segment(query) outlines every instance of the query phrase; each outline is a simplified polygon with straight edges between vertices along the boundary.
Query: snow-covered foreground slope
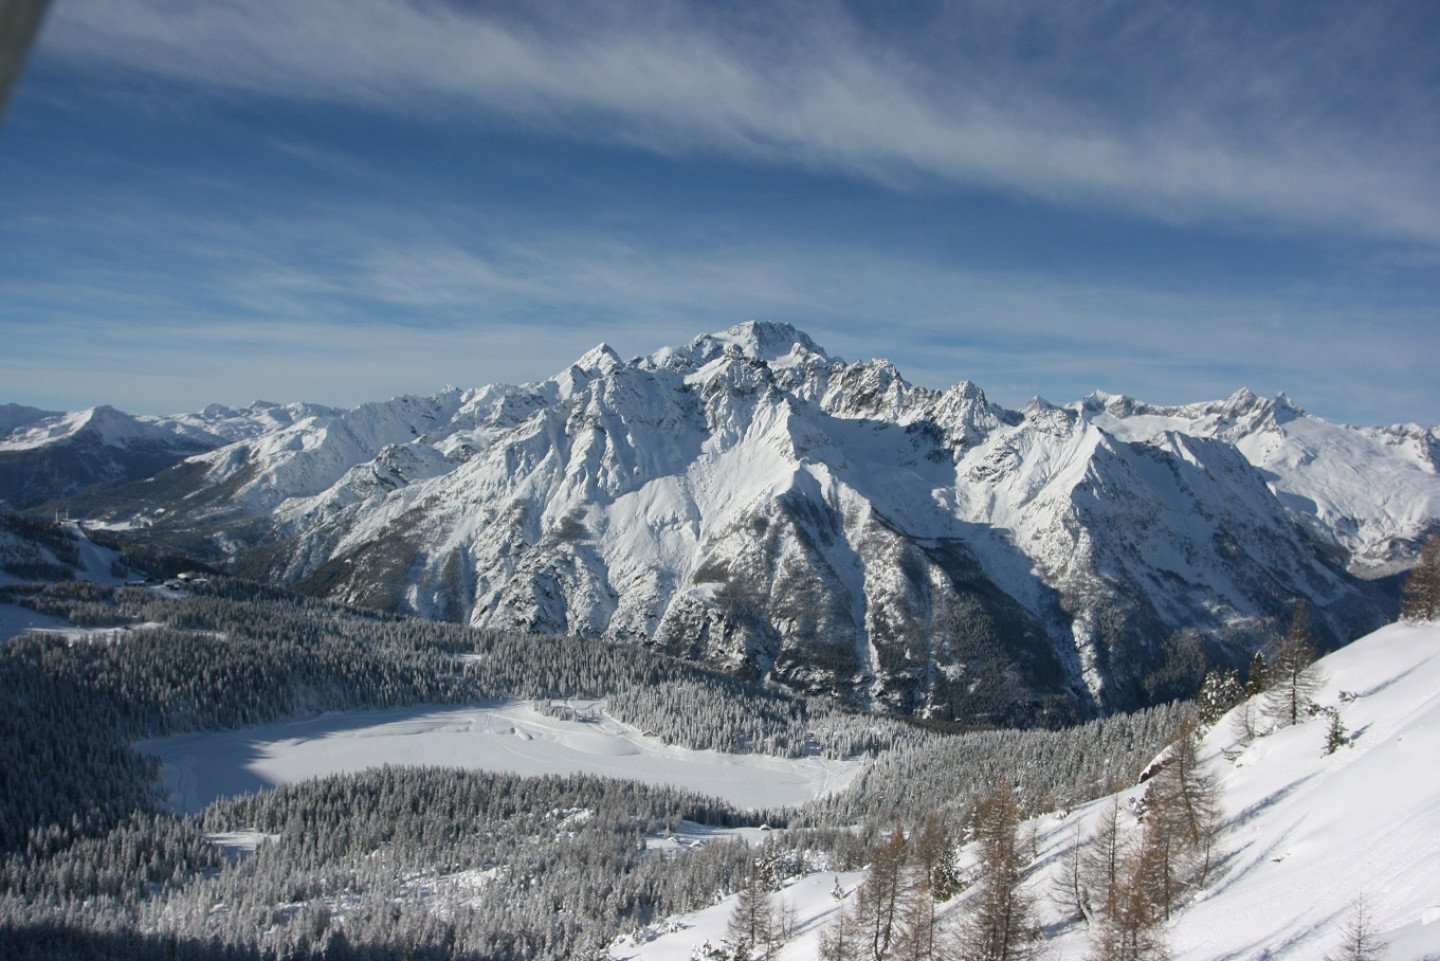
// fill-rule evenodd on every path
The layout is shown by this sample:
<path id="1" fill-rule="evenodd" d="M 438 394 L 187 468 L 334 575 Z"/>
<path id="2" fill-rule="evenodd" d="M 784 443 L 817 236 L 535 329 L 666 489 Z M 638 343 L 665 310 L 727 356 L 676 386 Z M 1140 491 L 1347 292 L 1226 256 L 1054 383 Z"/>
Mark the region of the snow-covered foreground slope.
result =
<path id="1" fill-rule="evenodd" d="M 327 775 L 359 771 L 384 765 L 427 765 L 509 772 L 526 776 L 586 774 L 672 786 L 720 798 L 742 809 L 766 809 L 796 805 L 846 786 L 858 771 L 860 762 L 817 758 L 789 759 L 693 750 L 671 746 L 604 715 L 597 704 L 584 705 L 585 720 L 564 720 L 540 714 L 526 703 L 510 703 L 462 708 L 412 708 L 344 712 L 232 731 L 197 733 L 139 742 L 135 748 L 163 759 L 162 778 L 172 809 L 195 813 L 215 799 Z"/>
<path id="2" fill-rule="evenodd" d="M 1235 738 L 1227 722 L 1217 725 L 1207 739 L 1211 766 L 1220 775 L 1228 821 L 1221 846 L 1229 857 L 1222 875 L 1183 913 L 1172 934 L 1177 960 L 1223 958 L 1315 958 L 1333 947 L 1356 899 L 1363 897 L 1380 934 L 1391 942 L 1390 959 L 1440 958 L 1440 626 L 1398 624 L 1385 628 L 1320 662 L 1329 679 L 1316 698 L 1320 704 L 1339 706 L 1352 743 L 1328 756 L 1321 754 L 1327 725 L 1323 717 L 1251 742 L 1231 764 L 1219 753 Z"/>
<path id="3" fill-rule="evenodd" d="M 1389 943 L 1387 961 L 1440 960 L 1440 624 L 1386 626 L 1319 662 L 1328 679 L 1316 698 L 1321 705 L 1338 705 L 1352 741 L 1331 755 L 1323 754 L 1327 723 L 1323 716 L 1238 746 L 1228 718 L 1215 726 L 1205 738 L 1205 765 L 1219 777 L 1224 810 L 1219 867 L 1206 887 L 1188 898 L 1165 930 L 1176 961 L 1317 961 L 1338 947 L 1357 900 L 1363 898 L 1376 934 Z M 1036 819 L 1038 856 L 1025 881 L 1048 933 L 1047 958 L 1078 961 L 1091 950 L 1084 925 L 1066 922 L 1054 898 L 1069 846 L 1090 832 L 1110 801 L 1106 798 L 1068 813 Z M 617 942 L 611 955 L 643 961 L 684 961 L 704 940 L 719 944 L 734 897 L 708 910 L 668 922 L 671 932 L 646 943 Z M 776 957 L 795 961 L 817 957 L 820 932 L 841 905 L 829 896 L 835 876 L 824 872 L 790 883 L 773 898 L 796 908 L 798 934 Z M 1120 794 L 1126 826 L 1134 828 L 1133 805 L 1145 791 L 1137 786 Z M 967 908 L 964 894 L 946 907 L 952 924 Z M 862 875 L 841 875 L 842 886 L 852 894 Z"/>

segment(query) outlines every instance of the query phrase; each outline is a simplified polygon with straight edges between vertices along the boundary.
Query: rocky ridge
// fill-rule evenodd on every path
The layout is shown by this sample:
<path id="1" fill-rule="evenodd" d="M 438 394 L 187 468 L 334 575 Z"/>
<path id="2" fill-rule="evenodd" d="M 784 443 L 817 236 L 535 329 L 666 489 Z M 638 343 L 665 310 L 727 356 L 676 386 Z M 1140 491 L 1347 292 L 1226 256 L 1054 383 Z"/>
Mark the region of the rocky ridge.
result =
<path id="1" fill-rule="evenodd" d="M 1223 401 L 1167 409 L 1101 393 L 1062 408 L 1037 399 L 1018 412 L 994 405 L 969 381 L 940 392 L 909 384 L 887 361 L 844 362 L 790 326 L 750 322 L 627 362 L 602 344 L 544 383 L 446 391 L 341 410 L 301 406 L 197 415 L 168 429 L 203 430 L 218 444 L 89 505 L 110 524 L 138 529 L 241 570 L 342 600 L 475 624 L 631 639 L 733 671 L 887 710 L 975 722 L 1043 721 L 1120 709 L 1189 692 L 1206 666 L 1243 661 L 1302 600 L 1331 645 L 1374 628 L 1390 613 L 1384 586 L 1362 578 L 1401 570 L 1440 517 L 1439 432 L 1416 427 L 1362 429 L 1326 424 L 1288 402 L 1240 392 Z"/>

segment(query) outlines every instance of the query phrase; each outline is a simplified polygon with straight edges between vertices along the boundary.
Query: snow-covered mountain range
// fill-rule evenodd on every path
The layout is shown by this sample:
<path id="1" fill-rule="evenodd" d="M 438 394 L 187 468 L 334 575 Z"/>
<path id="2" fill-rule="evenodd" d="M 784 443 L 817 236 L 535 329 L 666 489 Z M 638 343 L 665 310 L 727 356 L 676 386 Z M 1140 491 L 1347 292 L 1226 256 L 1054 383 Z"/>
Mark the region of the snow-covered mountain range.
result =
<path id="1" fill-rule="evenodd" d="M 260 404 L 172 418 L 130 418 L 103 407 L 83 414 L 13 416 L 0 456 L 36 457 L 102 423 L 107 452 L 167 442 L 171 465 L 150 478 L 90 492 L 81 502 L 92 518 L 327 597 L 476 624 L 635 639 L 742 674 L 763 675 L 803 691 L 832 691 L 879 708 L 970 720 L 1030 720 L 1116 709 L 1191 691 L 1206 666 L 1242 660 L 1303 600 L 1323 638 L 1335 644 L 1377 627 L 1394 609 L 1382 577 L 1408 567 L 1426 533 L 1440 526 L 1440 429 L 1342 427 L 1314 418 L 1287 401 L 1240 392 L 1223 401 L 1162 408 L 1103 393 L 1060 408 L 1037 399 L 1018 412 L 995 406 L 969 381 L 940 392 L 908 384 L 887 361 L 845 362 L 788 325 L 748 323 L 628 362 L 602 344 L 544 383 L 447 390 L 348 409 Z"/>
<path id="2" fill-rule="evenodd" d="M 200 413 L 159 417 L 130 415 L 107 405 L 76 412 L 54 412 L 13 404 L 0 404 L 0 507 L 23 509 L 75 494 L 95 484 L 147 477 L 189 455 L 206 451 L 241 439 L 284 428 L 308 417 L 338 416 L 343 412 L 304 404 L 281 405 L 260 402 L 240 411 L 213 404 Z"/>

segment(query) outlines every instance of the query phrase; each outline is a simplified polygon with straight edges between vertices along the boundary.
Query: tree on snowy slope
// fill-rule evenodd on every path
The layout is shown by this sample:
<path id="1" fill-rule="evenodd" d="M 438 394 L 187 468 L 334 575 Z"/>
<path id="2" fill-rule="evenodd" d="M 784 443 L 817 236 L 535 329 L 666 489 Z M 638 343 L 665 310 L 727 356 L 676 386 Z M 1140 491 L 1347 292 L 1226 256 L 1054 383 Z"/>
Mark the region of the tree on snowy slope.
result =
<path id="1" fill-rule="evenodd" d="M 1308 609 L 1303 602 L 1296 609 L 1287 631 L 1269 665 L 1269 688 L 1265 695 L 1265 713 L 1280 726 L 1295 725 L 1308 710 L 1323 679 L 1319 670 L 1315 665 L 1316 653 L 1309 625 Z"/>
<path id="2" fill-rule="evenodd" d="M 1253 656 L 1249 667 L 1244 689 L 1245 697 L 1252 697 L 1262 693 L 1268 688 L 1268 666 L 1263 652 L 1257 650 Z"/>
<path id="3" fill-rule="evenodd" d="M 1170 956 L 1163 928 L 1165 912 L 1157 895 L 1160 889 L 1159 877 L 1164 871 L 1164 836 L 1147 827 L 1142 843 L 1135 853 L 1126 857 L 1120 868 L 1116 885 L 1107 897 L 1104 911 L 1092 934 L 1090 961 L 1167 961 Z"/>
<path id="4" fill-rule="evenodd" d="M 901 932 L 893 953 L 897 961 L 933 961 L 938 951 L 938 917 L 936 903 L 951 899 L 961 886 L 954 864 L 954 850 L 943 820 L 938 814 L 931 813 L 922 827 L 913 833 L 909 844 L 910 852 L 907 868 L 910 892 L 906 899 Z"/>
<path id="5" fill-rule="evenodd" d="M 1167 846 L 1181 855 L 1170 866 L 1169 876 L 1165 880 L 1165 898 L 1167 917 L 1169 904 L 1173 904 L 1176 883 L 1192 877 L 1195 884 L 1203 886 L 1212 865 L 1214 842 L 1219 829 L 1221 814 L 1218 781 L 1200 763 L 1201 738 L 1198 723 L 1192 718 L 1187 721 L 1170 747 L 1166 761 L 1151 782 L 1145 797 L 1145 816 L 1148 827 L 1153 825 L 1169 834 L 1174 842 Z"/>
<path id="6" fill-rule="evenodd" d="M 1325 754 L 1332 754 L 1341 747 L 1346 746 L 1349 742 L 1349 736 L 1337 707 L 1330 706 L 1322 708 L 1322 712 L 1328 719 L 1326 738 L 1324 749 Z"/>
<path id="7" fill-rule="evenodd" d="M 963 883 L 955 866 L 955 848 L 943 818 L 933 813 L 928 816 L 916 836 L 914 844 L 914 859 L 920 870 L 922 883 L 935 901 L 946 901 L 957 895 Z"/>
<path id="8" fill-rule="evenodd" d="M 1342 932 L 1343 941 L 1338 951 L 1327 954 L 1324 961 L 1380 961 L 1389 945 L 1375 933 L 1372 920 L 1363 896 L 1356 901 L 1353 912 Z"/>
<path id="9" fill-rule="evenodd" d="M 898 826 L 888 840 L 872 851 L 868 877 L 859 890 L 853 910 L 841 910 L 822 934 L 819 953 L 823 961 L 930 961 L 943 955 L 936 903 L 953 897 L 961 885 L 954 865 L 955 851 L 942 817 L 933 813 L 908 838 Z"/>
<path id="10" fill-rule="evenodd" d="M 1232 668 L 1227 672 L 1211 671 L 1205 675 L 1197 699 L 1200 722 L 1207 726 L 1212 726 L 1232 708 L 1241 702 L 1246 696 L 1244 684 L 1241 682 L 1238 670 Z"/>
<path id="11" fill-rule="evenodd" d="M 1099 924 L 1092 931 L 1092 961 L 1163 961 L 1169 954 L 1162 929 L 1180 893 L 1192 885 L 1203 885 L 1212 863 L 1214 842 L 1220 823 L 1219 787 L 1213 776 L 1200 765 L 1200 727 L 1193 717 L 1183 724 L 1179 735 L 1170 746 L 1157 773 L 1150 780 L 1142 807 L 1142 831 L 1138 846 L 1130 854 L 1123 854 L 1117 836 L 1119 805 L 1113 802 L 1107 822 L 1102 822 L 1095 857 L 1097 865 L 1109 869 L 1093 871 L 1094 885 L 1104 885 Z"/>
<path id="12" fill-rule="evenodd" d="M 977 892 L 970 906 L 970 912 L 958 934 L 957 957 L 965 961 L 1020 961 L 1038 956 L 1040 931 L 1034 919 L 1031 899 L 1021 888 L 1023 866 L 1019 838 L 1020 812 L 1016 796 L 1008 781 L 1002 780 L 990 797 L 980 805 L 975 814 L 974 833 L 979 849 Z"/>
<path id="13" fill-rule="evenodd" d="M 1402 617 L 1407 620 L 1418 621 L 1433 620 L 1440 616 L 1440 535 L 1432 535 L 1426 541 L 1419 560 L 1402 587 Z"/>
<path id="14" fill-rule="evenodd" d="M 898 825 L 890 839 L 874 851 L 867 879 L 859 891 L 856 912 L 872 959 L 879 961 L 890 956 L 891 947 L 901 934 L 907 899 L 911 894 L 907 869 L 910 854 L 904 833 Z"/>
<path id="15" fill-rule="evenodd" d="M 865 933 L 861 928 L 856 914 L 843 908 L 822 933 L 820 938 L 819 955 L 820 961 L 869 961 L 869 947 L 865 940 Z"/>
<path id="16" fill-rule="evenodd" d="M 1062 893 L 1065 903 L 1088 924 L 1097 913 L 1101 918 L 1115 913 L 1112 901 L 1120 892 L 1120 871 L 1128 853 L 1118 793 L 1113 796 L 1103 810 L 1095 830 L 1083 843 L 1077 842 L 1076 860 L 1067 872 L 1065 889 Z"/>
<path id="17" fill-rule="evenodd" d="M 726 939 L 733 949 L 733 956 L 738 959 L 750 959 L 757 947 L 769 946 L 773 939 L 773 912 L 759 865 L 753 865 L 738 893 L 737 900 L 728 921 Z"/>

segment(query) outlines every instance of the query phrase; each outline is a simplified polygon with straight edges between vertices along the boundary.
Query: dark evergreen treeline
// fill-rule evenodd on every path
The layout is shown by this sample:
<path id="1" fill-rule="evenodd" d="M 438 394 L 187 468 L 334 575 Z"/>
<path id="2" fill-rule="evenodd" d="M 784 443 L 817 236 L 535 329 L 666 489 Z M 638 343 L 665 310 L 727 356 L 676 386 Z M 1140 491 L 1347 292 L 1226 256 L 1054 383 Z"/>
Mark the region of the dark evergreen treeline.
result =
<path id="1" fill-rule="evenodd" d="M 19 640 L 0 648 L 0 788 L 0 852 L 31 846 L 54 851 L 74 838 L 103 831 L 136 810 L 150 810 L 158 764 L 137 754 L 120 731 L 115 706 L 97 697 L 84 685 L 45 670 L 43 647 Z"/>
<path id="2" fill-rule="evenodd" d="M 45 523 L 9 513 L 0 513 L 0 571 L 23 580 L 72 580 L 80 563 L 78 544 L 74 537 L 57 524 Z"/>
<path id="3" fill-rule="evenodd" d="M 813 752 L 836 758 L 881 751 L 900 741 L 924 739 L 911 724 L 900 720 L 858 715 L 829 704 L 763 688 L 633 645 L 572 637 L 469 629 L 451 625 L 362 612 L 220 577 L 191 589 L 196 595 L 178 599 L 152 589 L 78 583 L 9 591 L 29 607 L 85 627 L 146 624 L 149 629 L 96 634 L 93 643 L 68 645 L 37 637 L 17 639 L 10 654 L 110 706 L 110 720 L 132 738 L 208 729 L 229 729 L 317 711 L 515 698 L 530 699 L 607 698 L 611 715 L 681 746 L 797 757 Z"/>
<path id="4" fill-rule="evenodd" d="M 481 701 L 490 698 L 611 698 L 614 716 L 683 746 L 793 755 L 823 749 L 833 756 L 880 750 L 916 732 L 900 722 L 852 716 L 827 707 L 811 713 L 807 704 L 642 649 L 579 639 L 467 630 L 455 626 L 365 614 L 317 601 L 292 599 L 263 588 L 223 580 L 195 588 L 196 595 L 179 599 L 151 589 L 76 583 L 4 590 L 31 607 L 84 626 L 147 625 L 142 629 L 95 631 L 80 642 L 53 635 L 21 636 L 0 648 L 0 727 L 0 850 L 21 848 L 35 829 L 70 836 L 92 834 L 149 803 L 154 769 L 127 746 L 134 739 L 207 729 L 231 729 L 319 711 Z"/>
<path id="5" fill-rule="evenodd" d="M 616 936 L 669 915 L 706 906 L 735 888 L 750 868 L 753 853 L 742 843 L 718 841 L 676 859 L 648 850 L 646 836 L 690 820 L 720 824 L 756 823 L 764 816 L 670 789 L 589 777 L 537 778 L 427 768 L 386 768 L 326 778 L 213 805 L 198 818 L 138 818 L 56 852 L 13 854 L 4 864 L 5 889 L 0 907 L 0 945 L 63 930 L 73 942 L 81 928 L 107 936 L 142 930 L 207 957 L 200 945 L 221 945 L 244 956 L 285 958 L 399 956 L 440 952 L 475 958 L 576 958 L 595 953 Z M 202 833 L 248 826 L 274 837 L 249 857 L 223 858 Z"/>
<path id="6" fill-rule="evenodd" d="M 591 956 L 616 935 L 709 904 L 762 873 L 768 883 L 808 870 L 858 867 L 881 830 L 935 811 L 955 814 L 1007 777 L 1030 810 L 1096 796 L 1137 770 L 1167 742 L 1180 711 L 1166 707 L 1065 731 L 945 733 L 756 687 L 634 646 L 571 638 L 479 631 L 358 611 L 228 579 L 214 578 L 182 597 L 161 590 L 76 583 L 3 589 L 6 595 L 95 631 L 78 636 L 25 636 L 0 646 L 0 930 L 0 957 L 328 958 L 347 957 L 573 958 Z M 613 716 L 691 748 L 873 759 L 850 789 L 795 812 L 738 812 L 721 803 L 672 790 L 589 778 L 535 778 L 435 769 L 389 768 L 324 779 L 217 803 L 195 818 L 168 816 L 154 806 L 155 765 L 129 748 L 132 739 L 194 730 L 232 728 L 323 710 L 496 699 L 607 699 Z M 720 840 L 673 858 L 647 848 L 646 836 L 671 830 L 683 819 L 709 825 L 790 824 L 758 851 Z M 225 857 L 205 833 L 244 829 L 274 837 L 248 857 Z"/>
<path id="7" fill-rule="evenodd" d="M 905 744 L 879 755 L 847 791 L 816 801 L 807 808 L 807 823 L 851 823 L 917 821 L 932 812 L 959 812 L 974 804 L 979 796 L 1005 780 L 1013 786 L 1026 816 L 1064 808 L 1111 792 L 1117 784 L 1134 784 L 1143 768 L 1173 739 L 1182 721 L 1193 711 L 1193 704 L 1175 702 L 1062 730 L 993 730 L 932 737 L 920 744 Z"/>

